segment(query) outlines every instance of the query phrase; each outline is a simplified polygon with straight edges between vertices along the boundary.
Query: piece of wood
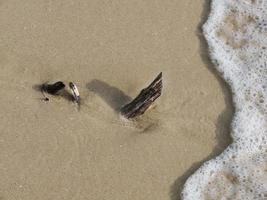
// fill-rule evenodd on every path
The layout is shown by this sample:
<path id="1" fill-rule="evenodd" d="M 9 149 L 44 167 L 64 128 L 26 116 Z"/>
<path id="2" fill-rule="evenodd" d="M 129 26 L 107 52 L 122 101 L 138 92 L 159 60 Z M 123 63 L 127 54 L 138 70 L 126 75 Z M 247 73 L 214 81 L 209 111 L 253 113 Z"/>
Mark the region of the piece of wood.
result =
<path id="1" fill-rule="evenodd" d="M 49 99 L 46 95 L 45 93 L 51 94 L 52 95 L 56 95 L 62 90 L 65 88 L 65 84 L 61 81 L 58 81 L 58 82 L 51 84 L 46 83 L 42 84 L 39 88 L 41 91 L 44 97 L 43 101 L 49 101 Z"/>
<path id="2" fill-rule="evenodd" d="M 135 99 L 121 108 L 121 111 L 120 111 L 123 116 L 128 119 L 136 117 L 143 114 L 151 105 L 161 94 L 162 92 L 162 71 L 153 81 L 148 87 L 143 89 Z"/>
<path id="3" fill-rule="evenodd" d="M 65 84 L 63 82 L 59 81 L 58 82 L 51 84 L 46 84 L 46 83 L 42 85 L 41 89 L 43 89 L 41 90 L 50 94 L 55 95 L 61 90 L 65 88 Z"/>

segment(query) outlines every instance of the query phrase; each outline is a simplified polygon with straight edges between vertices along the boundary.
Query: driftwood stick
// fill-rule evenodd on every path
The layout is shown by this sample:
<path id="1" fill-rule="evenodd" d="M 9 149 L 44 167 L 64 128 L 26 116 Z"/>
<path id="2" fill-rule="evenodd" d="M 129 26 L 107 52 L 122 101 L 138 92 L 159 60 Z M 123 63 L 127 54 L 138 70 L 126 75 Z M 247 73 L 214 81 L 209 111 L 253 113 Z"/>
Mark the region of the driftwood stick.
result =
<path id="1" fill-rule="evenodd" d="M 161 95 L 162 91 L 162 72 L 161 72 L 148 87 L 143 89 L 135 99 L 128 104 L 124 105 L 121 109 L 121 113 L 124 117 L 128 119 L 136 117 L 143 114 L 160 95 Z"/>

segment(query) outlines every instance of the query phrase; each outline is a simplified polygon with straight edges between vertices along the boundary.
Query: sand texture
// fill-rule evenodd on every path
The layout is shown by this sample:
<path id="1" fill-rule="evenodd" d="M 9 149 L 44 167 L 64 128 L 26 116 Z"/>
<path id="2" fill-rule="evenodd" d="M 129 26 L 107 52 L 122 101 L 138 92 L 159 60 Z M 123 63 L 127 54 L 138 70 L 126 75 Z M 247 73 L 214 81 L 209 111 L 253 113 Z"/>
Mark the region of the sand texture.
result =
<path id="1" fill-rule="evenodd" d="M 0 200 L 89 200 L 174 200 L 179 199 L 179 193 L 186 178 L 206 160 L 220 153 L 229 143 L 228 129 L 232 111 L 229 93 L 222 80 L 215 74 L 212 66 L 207 58 L 207 49 L 199 28 L 208 13 L 209 2 L 202 0 L 193 1 L 185 0 L 139 0 L 129 1 L 117 0 L 113 1 L 103 0 L 59 0 L 55 1 L 27 0 L 0 0 L 0 82 L 1 86 L 0 139 Z M 161 71 L 163 72 L 163 94 L 154 107 L 143 116 L 131 122 L 121 119 L 117 112 L 120 107 L 131 100 Z M 74 81 L 79 88 L 82 101 L 80 109 L 69 99 L 68 95 L 52 97 L 48 103 L 41 100 L 42 94 L 36 88 L 45 81 Z"/>

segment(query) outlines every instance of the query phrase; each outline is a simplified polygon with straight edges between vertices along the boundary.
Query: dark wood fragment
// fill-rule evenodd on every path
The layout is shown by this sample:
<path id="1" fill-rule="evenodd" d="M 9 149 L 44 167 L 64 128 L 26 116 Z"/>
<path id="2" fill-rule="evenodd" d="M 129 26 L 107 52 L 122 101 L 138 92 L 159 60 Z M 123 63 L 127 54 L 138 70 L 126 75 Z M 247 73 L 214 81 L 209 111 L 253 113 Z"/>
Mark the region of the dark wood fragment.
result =
<path id="1" fill-rule="evenodd" d="M 53 95 L 57 94 L 59 91 L 65 88 L 65 84 L 63 82 L 59 81 L 53 84 L 43 84 L 42 87 L 42 91 L 46 92 Z"/>
<path id="2" fill-rule="evenodd" d="M 124 117 L 129 119 L 132 118 L 136 117 L 143 114 L 160 95 L 161 95 L 162 91 L 162 72 L 161 72 L 148 87 L 143 89 L 135 99 L 121 108 L 121 113 Z"/>

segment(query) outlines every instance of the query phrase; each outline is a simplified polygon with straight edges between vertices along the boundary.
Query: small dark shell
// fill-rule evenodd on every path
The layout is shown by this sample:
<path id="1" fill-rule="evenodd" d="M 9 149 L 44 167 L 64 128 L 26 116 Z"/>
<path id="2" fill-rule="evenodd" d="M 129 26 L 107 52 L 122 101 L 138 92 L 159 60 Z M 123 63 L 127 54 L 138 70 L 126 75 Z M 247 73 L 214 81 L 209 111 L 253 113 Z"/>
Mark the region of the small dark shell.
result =
<path id="1" fill-rule="evenodd" d="M 61 90 L 65 88 L 65 84 L 63 82 L 59 81 L 53 84 L 44 84 L 42 87 L 44 91 L 50 94 L 54 95 L 56 94 Z"/>

